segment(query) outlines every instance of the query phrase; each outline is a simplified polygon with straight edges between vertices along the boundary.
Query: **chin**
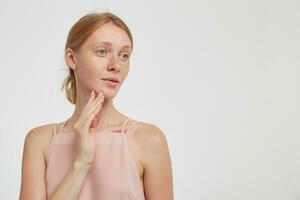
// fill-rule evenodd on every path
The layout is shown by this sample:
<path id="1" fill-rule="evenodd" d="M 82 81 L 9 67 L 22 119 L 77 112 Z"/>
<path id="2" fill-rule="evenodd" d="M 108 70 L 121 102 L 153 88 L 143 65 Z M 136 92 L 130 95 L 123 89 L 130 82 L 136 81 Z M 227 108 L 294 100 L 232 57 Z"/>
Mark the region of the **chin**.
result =
<path id="1" fill-rule="evenodd" d="M 101 89 L 98 91 L 99 90 L 94 90 L 98 93 L 101 93 L 99 92 L 103 91 L 105 98 L 106 99 L 110 99 L 114 98 L 117 94 L 118 90 L 114 89 L 109 89 L 103 88 L 105 89 Z"/>

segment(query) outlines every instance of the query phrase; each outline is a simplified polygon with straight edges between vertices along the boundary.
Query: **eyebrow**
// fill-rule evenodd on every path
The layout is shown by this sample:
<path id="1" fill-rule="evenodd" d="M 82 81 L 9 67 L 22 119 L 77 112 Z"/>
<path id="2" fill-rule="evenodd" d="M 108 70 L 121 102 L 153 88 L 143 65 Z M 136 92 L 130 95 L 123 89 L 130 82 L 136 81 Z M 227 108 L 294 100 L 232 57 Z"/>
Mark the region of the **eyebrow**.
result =
<path id="1" fill-rule="evenodd" d="M 94 42 L 96 43 L 92 44 L 92 47 L 96 47 L 95 46 L 103 44 L 103 45 L 112 46 L 112 43 L 108 42 Z M 131 50 L 131 45 L 126 45 L 122 46 L 122 48 L 130 48 Z"/>

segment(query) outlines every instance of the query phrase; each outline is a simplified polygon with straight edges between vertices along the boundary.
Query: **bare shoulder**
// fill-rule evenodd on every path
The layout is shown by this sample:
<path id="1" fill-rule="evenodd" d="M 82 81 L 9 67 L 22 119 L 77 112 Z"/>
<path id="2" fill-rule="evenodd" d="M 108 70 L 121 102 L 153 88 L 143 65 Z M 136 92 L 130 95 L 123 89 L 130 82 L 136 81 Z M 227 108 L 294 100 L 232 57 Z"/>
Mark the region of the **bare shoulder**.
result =
<path id="1" fill-rule="evenodd" d="M 171 159 L 166 136 L 164 132 L 157 125 L 146 123 L 138 123 L 133 130 L 132 134 L 139 153 L 139 159 L 143 168 L 143 182 L 145 194 L 148 199 L 173 199 L 173 183 L 172 166 Z"/>
<path id="2" fill-rule="evenodd" d="M 29 130 L 30 131 L 26 134 L 25 141 L 25 142 L 36 143 L 36 145 L 43 145 L 43 142 L 48 141 L 46 140 L 52 137 L 52 124 L 45 124 L 33 128 Z"/>
<path id="3" fill-rule="evenodd" d="M 132 131 L 131 135 L 133 139 L 134 143 L 134 144 L 142 155 L 140 155 L 140 158 L 143 164 L 145 164 L 145 160 L 142 159 L 148 157 L 144 155 L 149 154 L 155 154 L 165 150 L 168 149 L 168 144 L 167 139 L 165 134 L 162 130 L 161 128 L 154 124 L 144 122 L 140 122 L 135 125 L 135 126 Z"/>
<path id="4" fill-rule="evenodd" d="M 45 156 L 44 152 L 47 145 L 51 139 L 51 125 L 44 125 L 36 127 L 29 130 L 25 137 L 23 149 L 22 164 L 21 189 L 20 187 L 20 199 L 33 199 L 33 197 L 36 199 L 45 199 L 46 194 L 45 179 L 45 175 L 46 163 Z"/>
<path id="5" fill-rule="evenodd" d="M 166 136 L 164 132 L 163 132 L 161 128 L 154 124 L 144 122 L 141 122 L 137 123 L 132 132 L 133 132 L 134 138 L 138 139 L 139 141 L 145 144 L 158 145 L 162 145 L 165 141 L 166 143 Z"/>
<path id="6" fill-rule="evenodd" d="M 53 133 L 52 124 L 44 124 L 39 126 L 31 128 L 25 136 L 24 147 L 39 150 L 40 150 L 44 153 L 43 154 L 46 161 L 47 157 L 46 153 L 48 148 L 49 148 L 51 140 L 53 136 Z"/>

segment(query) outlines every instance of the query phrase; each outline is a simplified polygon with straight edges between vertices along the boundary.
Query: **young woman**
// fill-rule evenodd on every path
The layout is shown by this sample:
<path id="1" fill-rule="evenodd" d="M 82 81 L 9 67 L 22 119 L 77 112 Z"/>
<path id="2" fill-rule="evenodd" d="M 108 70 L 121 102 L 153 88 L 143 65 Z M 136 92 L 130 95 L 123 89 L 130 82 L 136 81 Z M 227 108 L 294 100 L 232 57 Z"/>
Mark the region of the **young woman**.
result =
<path id="1" fill-rule="evenodd" d="M 20 194 L 20 200 L 40 200 L 44 199 L 53 200 L 145 200 L 173 200 L 172 168 L 167 141 L 163 132 L 155 125 L 131 119 L 118 111 L 113 104 L 113 99 L 117 94 L 128 73 L 130 65 L 130 57 L 133 47 L 133 39 L 130 31 L 122 20 L 110 12 L 88 14 L 77 21 L 69 32 L 65 47 L 65 58 L 69 71 L 62 88 L 65 90 L 67 98 L 75 107 L 73 114 L 63 122 L 53 123 L 39 126 L 32 129 L 27 133 L 24 144 L 22 163 L 22 176 Z"/>

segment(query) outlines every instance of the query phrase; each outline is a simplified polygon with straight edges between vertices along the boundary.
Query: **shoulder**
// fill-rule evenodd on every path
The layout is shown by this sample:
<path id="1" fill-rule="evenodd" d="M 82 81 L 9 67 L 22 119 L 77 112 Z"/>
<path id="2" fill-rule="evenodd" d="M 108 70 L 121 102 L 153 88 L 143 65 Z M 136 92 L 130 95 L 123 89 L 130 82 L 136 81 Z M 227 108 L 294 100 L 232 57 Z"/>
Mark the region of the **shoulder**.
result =
<path id="1" fill-rule="evenodd" d="M 163 132 L 161 128 L 154 124 L 143 122 L 139 121 L 135 126 L 133 130 L 132 129 L 132 134 L 134 138 L 145 145 L 154 145 L 157 147 L 161 146 L 162 144 L 163 146 L 166 141 L 166 136 L 164 132 Z"/>
<path id="2" fill-rule="evenodd" d="M 54 124 L 46 124 L 31 128 L 28 132 L 25 137 L 25 142 L 31 142 L 29 143 L 35 142 L 42 141 L 44 140 L 51 135 L 52 131 L 52 125 Z"/>
<path id="3" fill-rule="evenodd" d="M 167 137 L 161 128 L 154 124 L 139 121 L 139 123 L 137 123 L 132 131 L 131 135 L 133 139 L 135 145 L 143 155 L 140 157 L 142 157 L 143 163 L 145 163 L 145 159 L 144 161 L 143 158 L 147 158 L 147 155 L 151 155 L 159 153 L 168 149 Z"/>
<path id="4" fill-rule="evenodd" d="M 20 191 L 20 199 L 33 199 L 34 196 L 36 200 L 37 199 L 44 199 L 46 193 L 45 188 L 45 170 L 47 166 L 44 153 L 45 147 L 48 142 L 51 131 L 51 125 L 43 125 L 41 126 L 35 127 L 29 130 L 25 137 L 22 160 L 21 184 Z"/>
<path id="5" fill-rule="evenodd" d="M 38 150 L 42 151 L 43 155 L 46 156 L 45 154 L 50 144 L 50 142 L 53 136 L 53 127 L 52 129 L 53 123 L 49 123 L 51 124 L 45 124 L 31 128 L 27 133 L 25 136 L 24 144 L 24 148 L 27 149 L 34 150 Z"/>
<path id="6" fill-rule="evenodd" d="M 172 166 L 170 154 L 168 147 L 167 140 L 166 136 L 162 129 L 156 125 L 147 123 L 138 123 L 135 128 L 132 135 L 134 135 L 137 147 L 140 153 L 139 156 L 140 161 L 143 168 L 143 181 L 145 194 L 151 199 L 173 199 L 173 183 Z"/>

